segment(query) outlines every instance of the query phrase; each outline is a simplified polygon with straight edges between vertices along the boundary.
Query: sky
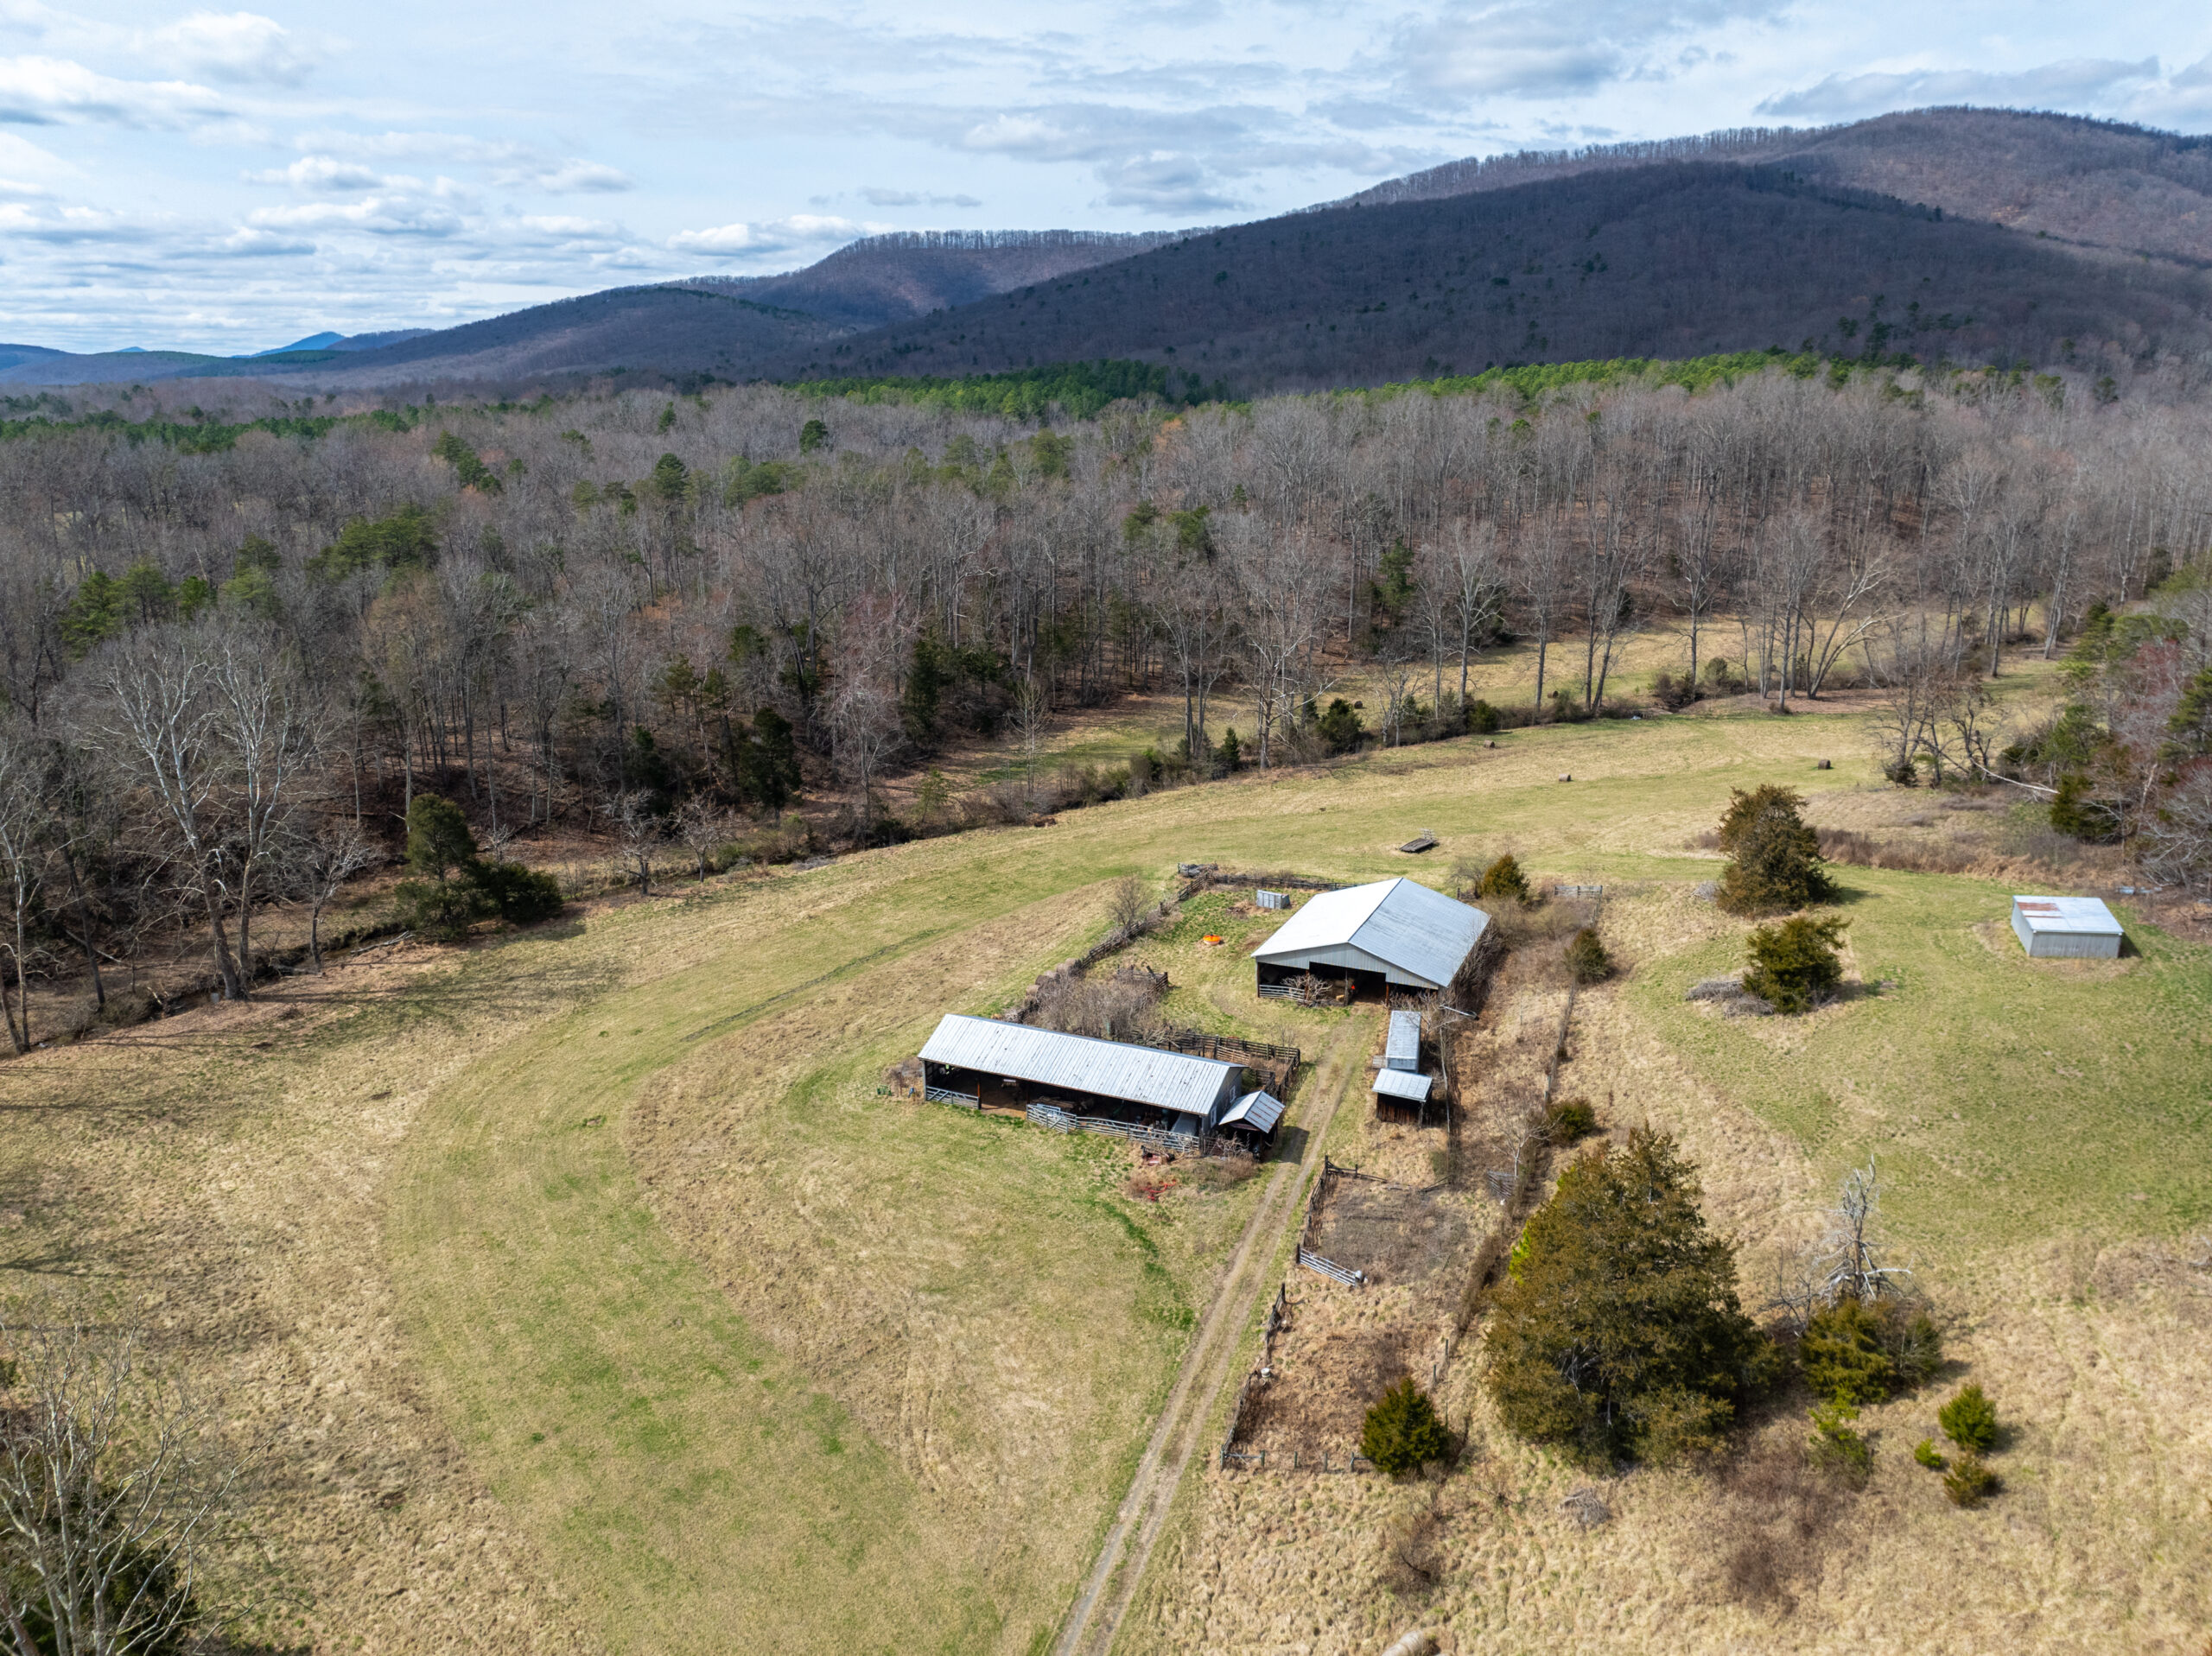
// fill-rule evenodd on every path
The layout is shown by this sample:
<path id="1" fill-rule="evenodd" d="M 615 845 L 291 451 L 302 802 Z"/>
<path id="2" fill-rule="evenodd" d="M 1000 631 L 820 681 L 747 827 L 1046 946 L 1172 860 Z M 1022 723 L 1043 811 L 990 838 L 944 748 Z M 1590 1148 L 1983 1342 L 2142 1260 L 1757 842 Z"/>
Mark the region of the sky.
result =
<path id="1" fill-rule="evenodd" d="M 2212 131 L 2212 5 L 1859 0 L 1160 0 L 1124 4 L 946 0 L 577 5 L 568 0 L 383 0 L 376 6 L 274 0 L 255 12 L 0 0 L 0 340 L 85 351 L 139 346 L 245 354 L 314 333 L 448 326 L 570 294 L 704 273 L 762 274 L 803 266 L 854 238 L 900 228 L 1174 228 L 1262 218 L 1452 158 L 1760 126 L 1818 126 L 1935 103 L 2062 110 L 2190 132 Z"/>

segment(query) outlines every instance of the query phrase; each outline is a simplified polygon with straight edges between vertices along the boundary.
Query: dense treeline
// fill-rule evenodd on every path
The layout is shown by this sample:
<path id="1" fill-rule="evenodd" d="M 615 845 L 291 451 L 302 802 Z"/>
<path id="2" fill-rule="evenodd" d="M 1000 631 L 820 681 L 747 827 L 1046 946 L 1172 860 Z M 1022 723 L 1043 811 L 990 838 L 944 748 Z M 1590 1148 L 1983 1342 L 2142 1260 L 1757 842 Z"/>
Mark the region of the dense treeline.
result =
<path id="1" fill-rule="evenodd" d="M 2202 779 L 2199 737 L 2141 734 L 2185 713 L 2208 629 L 2188 613 L 2211 505 L 2201 409 L 2101 400 L 2093 384 L 2004 373 L 1930 379 L 1858 363 L 1751 362 L 1698 392 L 1625 369 L 1558 388 L 1396 390 L 1193 408 L 1133 399 L 1052 425 L 912 400 L 833 400 L 767 388 L 385 410 L 373 417 L 194 420 L 194 438 L 54 410 L 0 447 L 0 868 L 10 896 L 3 956 L 14 982 L 124 955 L 134 935 L 190 916 L 228 993 L 251 991 L 255 907 L 274 895 L 326 896 L 426 791 L 457 800 L 491 851 L 556 826 L 615 834 L 650 879 L 649 842 L 680 824 L 696 848 L 741 809 L 769 822 L 804 791 L 848 806 L 847 832 L 867 839 L 910 829 L 883 809 L 885 779 L 966 735 L 1009 736 L 1027 753 L 1050 711 L 1164 687 L 1183 702 L 1183 739 L 1110 786 L 1487 727 L 1500 719 L 1593 717 L 1620 701 L 1623 647 L 1657 616 L 1682 629 L 1682 657 L 1653 690 L 1669 706 L 1724 687 L 1789 701 L 1869 677 L 1885 686 L 1900 782 L 2004 767 L 2096 815 L 2100 831 L 2148 835 Z M 1998 753 L 1974 688 L 2021 652 L 2091 649 L 2078 714 Z M 1533 646 L 1536 684 L 1522 705 L 1492 709 L 1468 698 L 1471 665 L 1508 638 Z M 1217 701 L 1232 684 L 1256 714 L 1227 732 Z"/>

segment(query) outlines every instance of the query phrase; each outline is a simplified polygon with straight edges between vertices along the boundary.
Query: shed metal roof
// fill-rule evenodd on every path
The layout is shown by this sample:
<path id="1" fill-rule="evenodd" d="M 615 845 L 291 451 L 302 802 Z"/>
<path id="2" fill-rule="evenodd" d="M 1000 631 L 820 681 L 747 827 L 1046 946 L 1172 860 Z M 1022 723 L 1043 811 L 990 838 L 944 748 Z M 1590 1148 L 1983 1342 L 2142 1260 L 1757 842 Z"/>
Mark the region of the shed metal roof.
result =
<path id="1" fill-rule="evenodd" d="M 1255 1091 L 1240 1096 L 1222 1116 L 1217 1125 L 1221 1126 L 1245 1126 L 1262 1133 L 1270 1133 L 1284 1114 L 1285 1106 L 1266 1091 Z"/>
<path id="2" fill-rule="evenodd" d="M 2123 936 L 2123 927 L 2102 901 L 2091 898 L 2015 896 L 2012 900 L 2017 917 L 2031 932 Z"/>
<path id="3" fill-rule="evenodd" d="M 1489 923 L 1489 916 L 1411 880 L 1400 878 L 1319 894 L 1310 899 L 1250 957 L 1261 961 L 1287 964 L 1319 950 L 1351 946 L 1432 988 L 1449 985 Z"/>
<path id="4" fill-rule="evenodd" d="M 1393 1011 L 1389 1016 L 1385 1050 L 1386 1068 L 1402 1070 L 1416 1069 L 1419 1066 L 1421 1025 L 1421 1012 L 1412 1010 Z"/>
<path id="5" fill-rule="evenodd" d="M 1372 1089 L 1376 1093 L 1415 1101 L 1427 1101 L 1433 1084 L 1431 1078 L 1418 1073 L 1386 1068 L 1376 1073 Z"/>
<path id="6" fill-rule="evenodd" d="M 1117 1043 L 969 1015 L 946 1014 L 919 1054 L 928 1062 L 1204 1116 L 1226 1094 L 1241 1072 L 1242 1066 L 1146 1046 Z"/>

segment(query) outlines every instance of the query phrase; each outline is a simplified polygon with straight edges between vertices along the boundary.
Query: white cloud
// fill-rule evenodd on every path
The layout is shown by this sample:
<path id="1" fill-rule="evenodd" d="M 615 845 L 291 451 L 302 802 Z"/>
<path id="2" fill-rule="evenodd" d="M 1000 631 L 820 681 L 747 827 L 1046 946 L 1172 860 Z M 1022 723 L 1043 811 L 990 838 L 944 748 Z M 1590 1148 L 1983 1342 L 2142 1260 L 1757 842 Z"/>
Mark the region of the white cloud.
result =
<path id="1" fill-rule="evenodd" d="M 232 113 L 221 98 L 209 88 L 182 81 L 135 81 L 111 78 L 70 60 L 38 56 L 0 57 L 0 123 L 48 125 L 73 121 L 142 128 L 179 129 L 224 118 Z"/>
<path id="2" fill-rule="evenodd" d="M 580 159 L 533 161 L 524 164 L 510 166 L 493 173 L 493 182 L 506 187 L 532 187 L 553 194 L 614 193 L 634 189 L 635 181 L 617 168 Z"/>
<path id="3" fill-rule="evenodd" d="M 489 168 L 489 181 L 502 188 L 532 188 L 552 194 L 623 193 L 637 187 L 634 180 L 619 168 L 584 158 L 549 154 L 526 143 L 441 131 L 391 131 L 371 134 L 321 129 L 302 134 L 296 142 L 299 149 L 330 155 L 361 159 L 429 160 Z"/>
<path id="4" fill-rule="evenodd" d="M 937 207 L 975 208 L 983 205 L 979 198 L 967 194 L 935 194 L 873 187 L 862 188 L 859 193 L 863 200 L 878 207 L 898 207 L 920 206 Z"/>
<path id="5" fill-rule="evenodd" d="M 288 86 L 298 84 L 315 66 L 321 56 L 272 18 L 248 12 L 222 13 L 199 10 L 177 22 L 140 36 L 141 54 L 178 63 L 215 79 L 235 83 L 263 83 Z"/>
<path id="6" fill-rule="evenodd" d="M 245 257 L 308 255 L 317 251 L 314 240 L 288 236 L 270 229 L 243 226 L 214 244 L 210 251 L 221 257 Z"/>
<path id="7" fill-rule="evenodd" d="M 619 238 L 621 234 L 620 227 L 609 222 L 563 215 L 524 215 L 514 221 L 523 227 L 546 236 L 569 240 L 607 241 Z"/>
<path id="8" fill-rule="evenodd" d="M 1571 8 L 1526 0 L 1507 0 L 1503 3 L 1453 3 L 1400 24 L 1383 59 L 1400 95 L 1430 109 L 1456 109 L 1484 98 L 1535 102 L 1587 96 L 1607 86 L 1632 79 L 1662 79 L 1699 61 L 1694 48 L 1686 54 L 1681 43 L 1695 34 L 1778 16 L 1787 8 L 1785 0 L 1600 0 Z"/>
<path id="9" fill-rule="evenodd" d="M 404 195 L 373 195 L 354 203 L 318 202 L 256 210 L 248 216 L 249 225 L 276 230 L 354 230 L 378 236 L 450 238 L 465 229 L 464 217 L 445 206 Z"/>
<path id="10" fill-rule="evenodd" d="M 0 131 L 0 192 L 19 196 L 48 196 L 64 181 L 81 178 L 80 171 L 47 149 L 10 132 Z"/>
<path id="11" fill-rule="evenodd" d="M 2010 72 L 1926 69 L 1828 76 L 1811 86 L 1768 98 L 1757 107 L 1761 115 L 1843 121 L 1897 109 L 1961 104 L 2037 108 L 2110 107 L 2158 78 L 2158 60 L 2153 57 L 2137 62 L 2075 58 Z"/>
<path id="12" fill-rule="evenodd" d="M 306 192 L 355 193 L 380 188 L 397 181 L 361 165 L 318 155 L 303 156 L 284 168 L 246 173 L 247 181 L 284 185 Z"/>
<path id="13" fill-rule="evenodd" d="M 837 244 L 868 235 L 882 233 L 895 227 L 887 224 L 862 223 L 836 216 L 800 214 L 764 222 L 740 222 L 708 229 L 679 232 L 667 239 L 667 246 L 677 251 L 732 254 L 774 252 L 807 245 Z"/>
<path id="14" fill-rule="evenodd" d="M 76 206 L 29 206 L 19 202 L 0 206 L 0 233 L 50 244 L 132 244 L 146 242 L 157 233 L 156 227 L 123 213 Z"/>

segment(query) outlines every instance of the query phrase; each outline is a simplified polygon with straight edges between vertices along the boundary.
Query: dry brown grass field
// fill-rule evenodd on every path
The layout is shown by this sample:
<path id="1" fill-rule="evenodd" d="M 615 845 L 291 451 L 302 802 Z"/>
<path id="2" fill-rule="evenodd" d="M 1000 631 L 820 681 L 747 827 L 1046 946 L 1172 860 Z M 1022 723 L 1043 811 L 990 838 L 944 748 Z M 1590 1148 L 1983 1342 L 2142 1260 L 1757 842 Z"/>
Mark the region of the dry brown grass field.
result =
<path id="1" fill-rule="evenodd" d="M 1718 1222 L 1742 1238 L 1747 1300 L 1851 1164 L 1881 1153 L 1893 1232 L 1950 1322 L 1951 1376 L 1878 1412 L 1874 1482 L 1808 1524 L 1770 1478 L 1642 1471 L 1606 1486 L 1613 1521 L 1585 1533 L 1557 1508 L 1579 1476 L 1497 1431 L 1479 1399 L 1479 1339 L 1461 1342 L 1441 1393 L 1479 1450 L 1440 1490 L 1372 1477 L 1192 1467 L 1117 1649 L 1370 1651 L 1417 1622 L 1456 1648 L 2200 1650 L 2212 1561 L 2209 1288 L 2188 1240 L 2212 1225 L 2207 952 L 2141 926 L 2122 970 L 2043 970 L 1985 941 L 2005 887 L 1968 876 L 1844 869 L 1862 996 L 1783 1032 L 1706 1018 L 1682 987 L 1728 965 L 1744 930 L 1692 894 L 1714 866 L 1693 844 L 1736 786 L 1776 778 L 1806 789 L 1815 822 L 1899 833 L 1931 803 L 1877 788 L 1850 718 L 1672 718 L 1515 733 L 1064 812 L 1055 826 L 963 834 L 594 908 L 461 951 L 385 950 L 243 1006 L 205 1009 L 0 1067 L 0 1213 L 8 1296 L 146 1323 L 163 1358 L 225 1393 L 240 1433 L 269 1440 L 260 1526 L 288 1590 L 263 1634 L 322 1651 L 1045 1649 L 1081 1579 L 1261 1183 L 1187 1177 L 1150 1196 L 1116 1146 L 916 1103 L 877 1089 L 944 1010 L 992 1011 L 1104 929 L 1106 882 L 1133 871 L 1162 891 L 1178 860 L 1440 880 L 1452 860 L 1512 848 L 1543 875 L 1608 885 L 1600 925 L 1626 970 L 1579 1003 L 1561 1084 L 1598 1102 L 1607 1131 L 1644 1120 L 1681 1133 Z M 1312 1356 L 1320 1434 L 1355 1428 L 1381 1335 L 1423 1374 L 1484 1198 L 1455 1191 L 1467 1228 L 1359 1294 L 1301 1276 L 1286 1367 Z M 1240 947 L 1268 924 L 1224 896 L 1133 952 L 1173 976 L 1174 1021 L 1365 1053 L 1374 1012 L 1296 1010 L 1249 997 Z M 1907 1453 L 1958 1378 L 1983 1381 L 2015 1430 L 1997 1501 L 1957 1513 Z M 1440 1145 L 1339 1108 L 1325 1146 L 1335 1159 L 1423 1183 Z M 1421 1593 L 1385 1583 L 1376 1548 L 1387 1517 L 1435 1501 L 1440 1578 Z M 1503 1097 L 1551 993 L 1535 975 L 1493 998 L 1481 1035 Z M 1771 1533 L 1758 1596 L 1728 1580 L 1729 1550 Z M 1749 1436 L 1786 1446 L 1803 1416 L 1778 1405 Z M 1444 843 L 1419 861 L 1390 848 L 1421 828 Z"/>

